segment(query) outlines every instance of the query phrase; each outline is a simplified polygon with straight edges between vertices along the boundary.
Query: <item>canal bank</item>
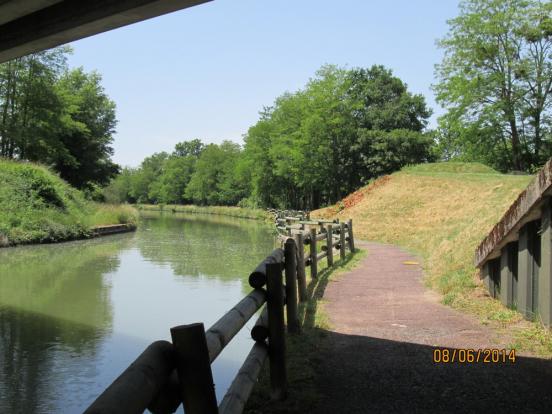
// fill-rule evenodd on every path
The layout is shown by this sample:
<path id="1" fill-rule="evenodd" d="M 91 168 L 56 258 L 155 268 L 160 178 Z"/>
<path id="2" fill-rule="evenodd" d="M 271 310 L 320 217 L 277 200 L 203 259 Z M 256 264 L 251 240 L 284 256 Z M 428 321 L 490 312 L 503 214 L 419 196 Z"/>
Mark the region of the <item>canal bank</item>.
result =
<path id="1" fill-rule="evenodd" d="M 126 205 L 112 205 L 97 203 L 87 200 L 80 191 L 72 187 L 47 168 L 36 164 L 4 160 L 0 160 L 0 241 L 0 247 L 28 244 L 49 243 L 86 238 L 102 233 L 104 231 L 93 229 L 114 225 L 123 225 L 130 229 L 136 226 L 138 214 L 133 207 Z"/>

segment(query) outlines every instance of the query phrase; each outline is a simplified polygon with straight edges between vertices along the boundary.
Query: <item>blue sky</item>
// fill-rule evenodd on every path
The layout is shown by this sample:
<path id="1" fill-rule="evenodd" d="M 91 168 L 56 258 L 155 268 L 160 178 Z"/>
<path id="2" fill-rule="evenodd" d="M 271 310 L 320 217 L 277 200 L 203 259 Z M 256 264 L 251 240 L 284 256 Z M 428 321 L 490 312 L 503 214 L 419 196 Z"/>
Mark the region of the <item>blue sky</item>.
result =
<path id="1" fill-rule="evenodd" d="M 122 165 L 137 166 L 145 156 L 161 151 L 171 151 L 176 143 L 188 139 L 199 138 L 206 142 L 220 142 L 225 139 L 242 142 L 242 137 L 256 120 L 262 107 L 270 105 L 279 94 L 301 88 L 321 65 L 328 63 L 349 67 L 382 64 L 390 68 L 407 84 L 412 92 L 423 94 L 437 115 L 441 113 L 434 100 L 431 85 L 434 81 L 434 65 L 441 60 L 442 54 L 434 42 L 447 33 L 446 21 L 457 14 L 457 0 L 225 0 L 215 1 L 94 36 L 72 43 L 74 53 L 69 60 L 70 66 L 83 66 L 87 71 L 96 70 L 103 75 L 103 84 L 108 94 L 117 104 L 118 125 L 114 143 L 114 160 Z"/>

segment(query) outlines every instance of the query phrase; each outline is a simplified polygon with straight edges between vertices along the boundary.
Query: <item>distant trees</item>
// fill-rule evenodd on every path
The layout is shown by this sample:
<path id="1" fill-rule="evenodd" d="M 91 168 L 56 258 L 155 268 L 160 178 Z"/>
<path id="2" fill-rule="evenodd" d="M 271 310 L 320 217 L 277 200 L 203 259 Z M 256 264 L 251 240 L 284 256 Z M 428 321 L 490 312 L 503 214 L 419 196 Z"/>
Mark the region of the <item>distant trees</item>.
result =
<path id="1" fill-rule="evenodd" d="M 502 171 L 515 170 L 531 171 L 543 164 L 552 154 L 552 3 L 533 0 L 463 0 L 460 4 L 460 15 L 449 21 L 449 34 L 439 42 L 445 53 L 443 61 L 437 68 L 438 82 L 435 86 L 438 101 L 449 111 L 439 120 L 439 144 L 446 158 L 458 158 L 484 162 Z"/>
<path id="2" fill-rule="evenodd" d="M 138 169 L 125 171 L 109 186 L 106 195 L 121 195 L 122 182 L 129 183 L 124 200 L 155 203 L 188 203 L 205 204 L 315 208 L 321 205 L 335 202 L 377 176 L 395 171 L 407 164 L 432 160 L 433 136 L 424 131 L 430 112 L 422 96 L 411 94 L 403 82 L 382 66 L 374 66 L 368 69 L 342 69 L 335 66 L 323 66 L 304 89 L 278 97 L 273 106 L 263 110 L 258 122 L 248 130 L 243 148 L 232 142 L 204 145 L 198 140 L 179 143 L 172 154 L 160 153 L 146 158 Z"/>
<path id="3" fill-rule="evenodd" d="M 102 88 L 100 75 L 94 72 L 86 73 L 81 69 L 68 69 L 67 56 L 71 49 L 64 47 L 25 56 L 0 65 L 0 156 L 5 157 L 39 162 L 51 166 L 68 182 L 80 188 L 85 188 L 97 184 L 102 185 L 108 183 L 118 170 L 118 166 L 111 162 L 113 134 L 116 123 L 114 103 L 109 99 Z"/>
<path id="4" fill-rule="evenodd" d="M 117 202 L 124 201 L 144 203 L 158 203 L 171 204 L 194 203 L 201 205 L 235 205 L 241 200 L 249 195 L 249 179 L 244 176 L 244 170 L 242 164 L 244 153 L 240 145 L 229 141 L 225 141 L 219 145 L 215 144 L 204 145 L 201 141 L 196 139 L 176 144 L 175 149 L 171 155 L 164 152 L 154 154 L 143 161 L 138 169 L 125 168 L 104 190 L 104 195 L 108 201 Z"/>

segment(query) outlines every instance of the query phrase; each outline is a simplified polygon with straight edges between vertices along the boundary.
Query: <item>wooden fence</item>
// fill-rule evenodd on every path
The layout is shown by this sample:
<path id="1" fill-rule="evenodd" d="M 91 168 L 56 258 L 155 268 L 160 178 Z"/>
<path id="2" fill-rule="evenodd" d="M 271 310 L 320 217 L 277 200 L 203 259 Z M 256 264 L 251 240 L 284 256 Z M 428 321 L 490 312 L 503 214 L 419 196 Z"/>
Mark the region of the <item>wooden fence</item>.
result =
<path id="1" fill-rule="evenodd" d="M 328 266 L 332 266 L 338 253 L 343 260 L 347 250 L 354 251 L 352 220 L 345 223 L 319 221 L 315 222 L 303 222 L 303 231 L 293 230 L 293 237 L 281 236 L 283 248 L 276 249 L 258 265 L 248 278 L 253 290 L 233 308 L 206 331 L 202 322 L 170 328 L 172 342 L 158 341 L 151 344 L 86 410 L 85 414 L 126 414 L 141 413 L 148 409 L 155 414 L 174 413 L 182 402 L 186 414 L 233 414 L 242 412 L 266 360 L 269 359 L 271 396 L 275 401 L 285 399 L 287 392 L 287 379 L 285 345 L 285 319 L 287 319 L 287 331 L 294 334 L 299 333 L 298 302 L 307 301 L 306 267 L 310 267 L 311 278 L 317 278 L 319 260 L 326 258 Z M 250 334 L 255 342 L 226 394 L 218 407 L 215 393 L 211 364 L 234 337 L 266 302 Z M 298 216 L 296 221 L 300 224 L 305 216 Z"/>

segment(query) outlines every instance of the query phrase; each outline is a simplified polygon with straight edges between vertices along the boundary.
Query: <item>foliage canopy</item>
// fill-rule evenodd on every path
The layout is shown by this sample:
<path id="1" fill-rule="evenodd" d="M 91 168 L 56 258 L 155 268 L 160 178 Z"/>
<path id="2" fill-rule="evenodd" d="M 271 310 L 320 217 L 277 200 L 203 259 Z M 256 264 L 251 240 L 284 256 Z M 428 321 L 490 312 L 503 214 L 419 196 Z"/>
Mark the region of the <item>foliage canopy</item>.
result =
<path id="1" fill-rule="evenodd" d="M 106 196 L 131 201 L 155 203 L 190 203 L 214 205 L 271 206 L 313 209 L 323 204 L 333 203 L 373 178 L 396 170 L 407 164 L 428 161 L 434 158 L 431 149 L 433 142 L 432 135 L 424 132 L 430 112 L 422 96 L 408 92 L 406 84 L 382 66 L 348 69 L 328 65 L 322 67 L 303 89 L 292 93 L 287 92 L 277 98 L 273 105 L 263 110 L 257 123 L 248 130 L 243 148 L 232 142 L 204 145 L 198 140 L 179 143 L 172 154 L 160 153 L 146 158 L 138 169 L 126 169 L 107 189 Z"/>
<path id="2" fill-rule="evenodd" d="M 449 111 L 440 120 L 440 144 L 446 159 L 455 157 L 466 160 L 483 162 L 502 171 L 513 170 L 531 171 L 543 164 L 552 154 L 552 3 L 533 0 L 463 0 L 460 5 L 460 15 L 449 21 L 449 34 L 438 43 L 446 51 L 442 62 L 436 69 L 438 83 L 434 86 L 438 101 Z"/>

